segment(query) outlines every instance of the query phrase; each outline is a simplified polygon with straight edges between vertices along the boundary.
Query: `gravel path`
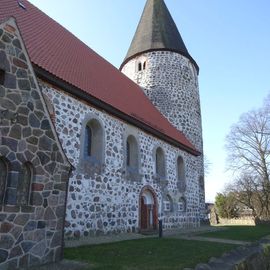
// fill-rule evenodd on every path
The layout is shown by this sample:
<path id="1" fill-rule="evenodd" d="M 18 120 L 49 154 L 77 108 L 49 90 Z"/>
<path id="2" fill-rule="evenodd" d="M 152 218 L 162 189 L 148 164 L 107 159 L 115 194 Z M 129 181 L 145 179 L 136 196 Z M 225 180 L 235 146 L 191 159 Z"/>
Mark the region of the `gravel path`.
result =
<path id="1" fill-rule="evenodd" d="M 217 238 L 208 237 L 196 236 L 178 236 L 180 237 L 176 237 L 176 238 L 188 240 L 201 241 L 213 242 L 229 244 L 240 245 L 246 245 L 251 243 L 251 242 L 236 240 L 227 239 Z"/>
<path id="2" fill-rule="evenodd" d="M 132 240 L 153 237 L 158 237 L 158 235 L 157 234 L 151 235 L 145 235 L 133 233 L 121 233 L 123 234 L 105 236 L 91 237 L 83 237 L 79 239 L 74 239 L 66 240 L 65 243 L 65 247 L 75 247 L 87 245 L 101 244 L 106 243 L 116 242 L 128 240 Z M 182 235 L 192 235 L 200 233 L 220 230 L 223 228 L 217 227 L 206 226 L 202 226 L 198 228 L 182 229 L 164 230 L 163 235 L 165 237 L 175 237 L 177 238 Z"/>

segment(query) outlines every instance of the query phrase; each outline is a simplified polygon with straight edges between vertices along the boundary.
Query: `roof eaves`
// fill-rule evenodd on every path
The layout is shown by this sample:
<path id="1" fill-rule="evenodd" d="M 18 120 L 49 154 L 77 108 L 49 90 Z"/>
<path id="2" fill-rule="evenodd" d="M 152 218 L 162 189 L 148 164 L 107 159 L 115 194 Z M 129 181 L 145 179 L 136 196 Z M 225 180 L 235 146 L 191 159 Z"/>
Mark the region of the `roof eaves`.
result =
<path id="1" fill-rule="evenodd" d="M 125 58 L 119 69 L 121 71 L 125 64 L 131 60 L 132 58 L 136 57 L 145 53 L 156 51 L 169 51 L 177 53 L 182 55 L 189 59 L 195 67 L 197 71 L 197 75 L 199 75 L 199 67 L 195 60 L 190 56 L 192 55 L 182 52 L 178 51 L 180 50 L 165 48 L 153 48 L 155 49 L 150 49 L 142 51 L 130 56 L 127 58 Z"/>

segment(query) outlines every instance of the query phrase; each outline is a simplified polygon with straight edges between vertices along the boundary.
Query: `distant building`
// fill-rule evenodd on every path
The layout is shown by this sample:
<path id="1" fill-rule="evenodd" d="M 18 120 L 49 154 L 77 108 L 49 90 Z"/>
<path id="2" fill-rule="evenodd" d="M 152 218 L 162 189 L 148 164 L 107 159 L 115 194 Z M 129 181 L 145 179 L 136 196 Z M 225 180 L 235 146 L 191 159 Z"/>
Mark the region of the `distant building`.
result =
<path id="1" fill-rule="evenodd" d="M 200 103 L 198 81 L 199 67 L 189 53 L 163 0 L 148 0 L 132 43 L 119 71 L 56 22 L 27 1 L 2 0 L 0 11 L 0 200 L 0 265 L 12 269 L 56 261 L 61 258 L 64 222 L 65 217 L 65 237 L 95 236 L 100 234 L 156 230 L 158 225 L 158 219 L 162 219 L 164 228 L 198 227 L 205 211 L 204 188 L 203 150 Z"/>

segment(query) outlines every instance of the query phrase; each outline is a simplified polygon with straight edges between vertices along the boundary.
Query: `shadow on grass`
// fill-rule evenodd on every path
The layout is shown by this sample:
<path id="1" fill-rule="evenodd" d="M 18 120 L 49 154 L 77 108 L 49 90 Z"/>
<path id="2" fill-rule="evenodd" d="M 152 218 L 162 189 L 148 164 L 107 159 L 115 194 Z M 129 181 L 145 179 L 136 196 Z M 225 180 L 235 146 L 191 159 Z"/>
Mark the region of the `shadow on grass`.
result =
<path id="1" fill-rule="evenodd" d="M 252 242 L 260 239 L 265 236 L 270 235 L 270 226 L 268 225 L 247 226 L 240 226 L 234 225 L 236 226 L 224 226 L 227 230 L 223 230 L 212 232 L 197 234 L 199 236 L 209 237 L 226 239 L 239 240 L 244 241 L 248 241 Z"/>
<path id="2" fill-rule="evenodd" d="M 77 248 L 69 248 L 65 249 L 65 258 L 68 259 L 88 262 L 93 266 L 88 269 L 103 270 L 170 270 L 179 270 L 188 267 L 192 267 L 201 262 L 207 262 L 211 256 L 219 257 L 225 252 L 235 248 L 235 245 L 215 243 L 192 241 L 177 239 L 169 239 L 147 238 L 149 239 L 144 239 L 97 245 L 88 246 Z"/>

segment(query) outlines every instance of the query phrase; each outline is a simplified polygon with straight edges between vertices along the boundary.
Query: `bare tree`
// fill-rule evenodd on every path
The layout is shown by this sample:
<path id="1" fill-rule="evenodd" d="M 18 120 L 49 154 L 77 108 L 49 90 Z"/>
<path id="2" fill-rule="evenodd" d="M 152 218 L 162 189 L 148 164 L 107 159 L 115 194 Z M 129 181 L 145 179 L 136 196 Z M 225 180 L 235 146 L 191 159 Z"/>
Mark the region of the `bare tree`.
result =
<path id="1" fill-rule="evenodd" d="M 243 174 L 236 178 L 236 180 L 232 183 L 226 186 L 226 193 L 234 194 L 233 195 L 238 204 L 243 205 L 247 207 L 252 210 L 252 214 L 254 217 L 258 217 L 262 216 L 263 210 L 263 206 L 261 202 L 262 201 L 260 197 L 261 193 L 258 190 L 259 185 L 256 178 L 255 180 L 251 175 L 247 174 Z"/>
<path id="2" fill-rule="evenodd" d="M 252 209 L 257 216 L 269 218 L 270 216 L 270 184 L 269 180 L 270 166 L 270 96 L 260 110 L 254 110 L 242 115 L 238 123 L 233 126 L 227 138 L 227 142 L 226 146 L 228 153 L 228 165 L 229 169 L 234 171 L 238 177 L 234 184 L 234 188 L 238 195 L 238 199 Z"/>

